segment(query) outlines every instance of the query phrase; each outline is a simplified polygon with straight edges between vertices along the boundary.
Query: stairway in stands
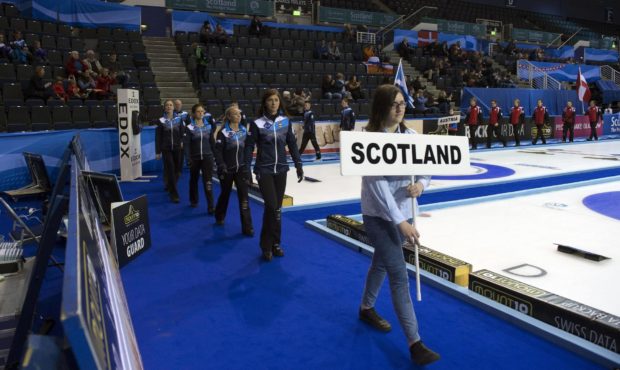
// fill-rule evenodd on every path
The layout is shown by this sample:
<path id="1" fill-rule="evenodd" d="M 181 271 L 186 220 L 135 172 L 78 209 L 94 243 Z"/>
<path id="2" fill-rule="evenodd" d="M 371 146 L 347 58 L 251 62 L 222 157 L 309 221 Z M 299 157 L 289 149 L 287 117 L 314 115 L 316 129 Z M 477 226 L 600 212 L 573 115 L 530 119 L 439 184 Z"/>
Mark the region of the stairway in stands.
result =
<path id="1" fill-rule="evenodd" d="M 420 75 L 420 80 L 423 86 L 426 86 L 426 91 L 432 94 L 436 99 L 440 90 L 429 80 L 423 76 L 421 71 L 412 66 L 405 58 L 402 61 L 404 75 L 410 75 L 413 80 Z M 383 51 L 389 55 L 391 62 L 397 66 L 398 62 L 401 58 L 397 51 L 391 50 L 385 50 L 389 48 L 387 46 Z"/>
<path id="2" fill-rule="evenodd" d="M 181 99 L 183 103 L 183 109 L 189 111 L 193 105 L 199 102 L 198 96 L 193 88 L 192 83 L 184 64 L 172 38 L 162 37 L 143 37 L 143 41 L 147 55 L 150 60 L 151 68 L 155 76 L 155 81 L 157 86 L 160 91 L 160 98 L 164 101 L 168 99 Z"/>

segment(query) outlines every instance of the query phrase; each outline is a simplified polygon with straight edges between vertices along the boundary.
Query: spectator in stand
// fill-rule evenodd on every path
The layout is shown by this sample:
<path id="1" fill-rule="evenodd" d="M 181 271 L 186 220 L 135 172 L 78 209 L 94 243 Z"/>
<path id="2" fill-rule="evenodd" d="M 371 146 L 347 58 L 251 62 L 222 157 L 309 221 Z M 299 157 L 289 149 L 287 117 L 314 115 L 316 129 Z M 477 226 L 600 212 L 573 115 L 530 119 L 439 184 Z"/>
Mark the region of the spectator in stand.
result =
<path id="1" fill-rule="evenodd" d="M 62 101 L 65 102 L 68 98 L 67 94 L 64 88 L 64 81 L 62 77 L 61 76 L 57 76 L 55 81 L 53 85 L 53 97 Z"/>
<path id="2" fill-rule="evenodd" d="M 96 85 L 97 97 L 104 99 L 109 99 L 113 94 L 111 90 L 111 85 L 114 85 L 116 82 L 114 78 L 110 76 L 108 68 L 103 68 L 101 74 L 96 81 Z"/>
<path id="3" fill-rule="evenodd" d="M 0 58 L 7 59 L 9 59 L 11 55 L 12 49 L 7 45 L 5 41 L 5 37 L 4 33 L 0 33 Z"/>
<path id="4" fill-rule="evenodd" d="M 67 90 L 66 91 L 68 99 L 83 99 L 84 97 L 79 87 L 75 78 L 75 75 L 69 75 L 68 80 Z"/>
<path id="5" fill-rule="evenodd" d="M 344 24 L 344 36 L 346 41 L 351 42 L 355 42 L 356 40 L 356 34 L 351 25 L 349 24 Z"/>
<path id="6" fill-rule="evenodd" d="M 500 142 L 501 141 L 504 147 L 508 146 L 506 140 L 502 137 L 501 133 L 502 113 L 501 108 L 497 104 L 496 100 L 491 100 L 491 108 L 489 114 L 489 118 L 487 130 L 487 142 L 486 147 L 491 149 L 492 139 L 494 134 Z"/>
<path id="7" fill-rule="evenodd" d="M 205 20 L 199 32 L 200 42 L 204 44 L 207 44 L 213 41 L 213 37 L 214 37 L 210 22 Z"/>
<path id="8" fill-rule="evenodd" d="M 469 139 L 472 151 L 473 150 L 477 149 L 477 144 L 476 133 L 478 125 L 483 123 L 483 116 L 481 108 L 477 106 L 477 100 L 474 98 L 470 98 L 470 105 L 466 113 L 466 124 L 469 128 Z"/>
<path id="9" fill-rule="evenodd" d="M 302 116 L 304 113 L 304 108 L 305 104 L 309 99 L 309 97 L 302 88 L 297 88 L 294 93 L 291 99 L 291 103 L 288 109 L 289 113 L 296 116 Z"/>
<path id="10" fill-rule="evenodd" d="M 24 40 L 20 31 L 14 31 L 13 36 L 14 40 L 10 44 L 12 48 L 11 55 L 13 62 L 21 64 L 28 64 L 32 56 L 29 50 L 25 40 Z"/>
<path id="11" fill-rule="evenodd" d="M 426 104 L 427 110 L 427 112 L 429 112 L 433 114 L 437 114 L 441 112 L 440 111 L 438 107 L 438 103 L 436 101 L 434 97 L 431 93 L 426 91 L 425 93 L 423 90 L 423 94 L 427 100 Z"/>
<path id="12" fill-rule="evenodd" d="M 361 84 L 357 79 L 356 75 L 351 75 L 350 79 L 349 79 L 345 85 L 346 90 L 351 96 L 354 100 L 364 99 L 365 98 L 364 93 L 361 88 Z"/>
<path id="13" fill-rule="evenodd" d="M 265 34 L 265 30 L 266 30 L 261 20 L 255 15 L 253 15 L 252 21 L 251 21 L 248 33 L 251 35 L 258 36 Z"/>
<path id="14" fill-rule="evenodd" d="M 542 139 L 542 143 L 546 145 L 546 140 L 543 131 L 544 127 L 543 126 L 549 124 L 549 116 L 548 112 L 541 99 L 538 99 L 537 106 L 534 110 L 532 115 L 532 119 L 537 127 L 537 134 L 533 141 L 532 140 L 532 145 L 536 145 L 539 137 Z M 573 126 L 574 124 L 574 108 L 572 113 L 573 121 Z M 568 102 L 571 104 L 568 106 L 572 107 L 572 102 Z M 572 132 L 571 130 L 571 143 L 572 141 Z"/>
<path id="15" fill-rule="evenodd" d="M 318 59 L 328 59 L 328 49 L 327 44 L 325 40 L 322 40 L 317 46 L 315 52 L 315 58 Z"/>
<path id="16" fill-rule="evenodd" d="M 216 25 L 215 34 L 215 40 L 218 45 L 222 45 L 227 43 L 228 37 L 228 36 L 223 26 L 219 23 Z"/>
<path id="17" fill-rule="evenodd" d="M 332 40 L 329 45 L 327 51 L 329 60 L 340 60 L 341 58 L 341 53 L 339 49 L 335 40 Z"/>
<path id="18" fill-rule="evenodd" d="M 95 92 L 96 86 L 96 82 L 93 77 L 90 70 L 86 70 L 77 80 L 77 83 L 80 89 L 81 93 L 83 97 L 87 97 L 91 96 L 91 94 Z"/>
<path id="19" fill-rule="evenodd" d="M 421 90 L 425 90 L 427 86 L 423 85 L 420 79 L 420 76 L 418 75 L 413 82 L 413 85 L 412 85 L 415 91 Z"/>
<path id="20" fill-rule="evenodd" d="M 95 52 L 92 50 L 87 50 L 85 59 L 81 62 L 85 65 L 87 70 L 89 70 L 91 75 L 93 78 L 97 78 L 101 72 L 103 68 L 100 62 L 96 57 Z"/>
<path id="21" fill-rule="evenodd" d="M 414 49 L 409 45 L 407 37 L 404 37 L 402 42 L 399 44 L 398 48 L 398 52 L 400 56 L 406 59 L 408 59 L 413 52 L 414 54 Z"/>
<path id="22" fill-rule="evenodd" d="M 120 63 L 117 59 L 117 52 L 113 51 L 108 57 L 101 65 L 109 70 L 111 76 L 115 78 L 117 83 L 124 86 L 127 80 L 127 76 L 122 67 Z"/>
<path id="23" fill-rule="evenodd" d="M 515 46 L 514 40 L 509 40 L 509 41 L 505 49 L 504 50 L 505 54 L 510 55 L 514 55 L 516 52 L 516 44 Z"/>
<path id="24" fill-rule="evenodd" d="M 417 114 L 424 114 L 427 110 L 426 104 L 427 100 L 422 94 L 422 90 L 417 90 L 419 91 L 416 91 L 413 99 L 414 109 L 414 113 Z"/>
<path id="25" fill-rule="evenodd" d="M 292 99 L 290 91 L 286 90 L 282 92 L 282 108 L 283 108 L 288 112 L 290 108 L 292 101 Z"/>
<path id="26" fill-rule="evenodd" d="M 323 98 L 328 99 L 335 99 L 339 100 L 342 99 L 342 95 L 336 91 L 335 85 L 335 81 L 330 74 L 326 74 L 323 79 L 322 86 L 321 86 Z"/>
<path id="27" fill-rule="evenodd" d="M 450 109 L 450 102 L 452 97 L 452 93 L 448 96 L 446 92 L 442 90 L 442 91 L 439 92 L 437 100 L 439 112 L 443 114 L 448 114 Z"/>
<path id="28" fill-rule="evenodd" d="M 47 101 L 52 95 L 51 89 L 50 91 L 51 83 L 44 83 L 43 78 L 45 71 L 43 66 L 36 66 L 34 72 L 34 73 L 30 80 L 25 94 L 27 98 L 38 98 Z"/>
<path id="29" fill-rule="evenodd" d="M 363 48 L 363 59 L 364 61 L 368 61 L 371 58 L 376 56 L 374 45 L 368 45 L 364 47 Z"/>
<path id="30" fill-rule="evenodd" d="M 47 65 L 48 63 L 47 55 L 47 51 L 41 47 L 41 45 L 40 41 L 34 41 L 33 48 L 34 52 L 33 53 L 33 62 L 36 64 L 40 64 Z"/>
<path id="31" fill-rule="evenodd" d="M 334 85 L 334 91 L 335 93 L 339 93 L 342 97 L 345 97 L 350 98 L 350 93 L 347 92 L 345 87 L 346 83 L 344 79 L 344 75 L 341 73 L 337 73 Z"/>
<path id="32" fill-rule="evenodd" d="M 195 41 L 192 45 L 193 54 L 196 64 L 196 68 L 197 80 L 198 84 L 207 82 L 206 75 L 205 76 L 207 66 L 210 60 L 206 52 L 203 48 L 198 45 Z"/>
<path id="33" fill-rule="evenodd" d="M 608 107 L 605 109 L 604 114 L 613 114 L 612 104 L 608 104 Z"/>
<path id="34" fill-rule="evenodd" d="M 73 76 L 77 77 L 82 75 L 88 68 L 88 67 L 84 65 L 80 59 L 79 51 L 71 51 L 70 56 L 65 66 L 67 76 Z"/>
<path id="35" fill-rule="evenodd" d="M 590 100 L 588 109 L 585 115 L 588 117 L 590 125 L 591 132 L 589 138 L 586 140 L 590 141 L 594 140 L 598 140 L 597 132 L 596 131 L 596 127 L 601 118 L 601 112 L 600 108 L 596 106 L 596 100 Z"/>

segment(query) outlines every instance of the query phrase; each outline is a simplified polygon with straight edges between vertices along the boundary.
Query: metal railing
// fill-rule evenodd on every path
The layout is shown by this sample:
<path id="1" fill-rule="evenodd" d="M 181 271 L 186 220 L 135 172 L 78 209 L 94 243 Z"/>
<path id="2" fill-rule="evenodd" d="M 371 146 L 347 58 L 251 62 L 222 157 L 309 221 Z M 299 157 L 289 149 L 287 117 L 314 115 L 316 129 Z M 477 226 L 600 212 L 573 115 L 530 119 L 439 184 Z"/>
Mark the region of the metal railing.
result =
<path id="1" fill-rule="evenodd" d="M 562 84 L 557 80 L 552 77 L 543 70 L 524 59 L 520 59 L 517 63 L 517 77 L 521 80 L 526 80 L 531 88 L 541 89 L 562 90 Z"/>
<path id="2" fill-rule="evenodd" d="M 561 48 L 562 47 L 567 44 L 570 40 L 574 38 L 580 31 L 584 29 L 585 28 L 581 27 L 569 37 L 569 38 L 559 45 L 557 49 Z"/>
<path id="3" fill-rule="evenodd" d="M 604 65 L 599 68 L 601 69 L 600 70 L 601 78 L 605 80 L 609 80 L 620 86 L 620 72 L 619 72 L 610 66 L 608 65 Z"/>
<path id="4" fill-rule="evenodd" d="M 377 31 L 377 40 L 381 40 L 381 44 L 384 45 L 385 43 L 385 35 L 392 31 L 396 28 L 401 26 L 407 22 L 411 21 L 415 17 L 421 15 L 427 11 L 432 10 L 436 10 L 439 8 L 432 6 L 423 6 L 414 12 L 406 16 L 402 16 Z"/>

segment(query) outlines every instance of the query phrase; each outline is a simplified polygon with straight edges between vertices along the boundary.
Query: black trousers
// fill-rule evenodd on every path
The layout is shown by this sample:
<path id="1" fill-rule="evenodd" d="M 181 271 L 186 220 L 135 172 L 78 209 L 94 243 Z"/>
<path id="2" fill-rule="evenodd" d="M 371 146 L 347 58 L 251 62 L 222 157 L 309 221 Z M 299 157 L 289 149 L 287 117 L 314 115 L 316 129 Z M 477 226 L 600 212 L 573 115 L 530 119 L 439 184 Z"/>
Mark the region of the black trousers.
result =
<path id="1" fill-rule="evenodd" d="M 196 71 L 197 75 L 197 80 L 198 84 L 207 82 L 205 74 L 206 72 L 206 66 L 202 65 L 199 63 L 197 63 Z"/>
<path id="2" fill-rule="evenodd" d="M 496 134 L 495 135 L 499 141 L 501 141 L 504 147 L 507 145 L 506 141 L 503 137 L 502 138 L 500 125 L 494 126 L 496 125 L 488 125 L 487 134 L 487 148 L 490 148 L 492 143 L 493 134 Z"/>
<path id="3" fill-rule="evenodd" d="M 302 142 L 299 151 L 302 155 L 304 151 L 309 141 L 310 141 L 316 153 L 316 157 L 320 160 L 321 156 L 320 148 L 317 141 L 315 133 L 307 132 L 304 131 L 302 138 Z"/>
<path id="4" fill-rule="evenodd" d="M 202 171 L 202 182 L 207 202 L 208 211 L 212 212 L 214 208 L 212 185 L 213 165 L 213 157 L 206 157 L 203 159 L 191 159 L 190 173 L 189 194 L 190 202 L 193 206 L 198 203 L 198 181 Z"/>
<path id="5" fill-rule="evenodd" d="M 234 183 L 237 189 L 237 195 L 239 203 L 240 216 L 241 220 L 242 232 L 246 234 L 252 233 L 253 229 L 250 209 L 249 205 L 248 186 L 245 178 L 245 174 L 241 172 L 234 173 L 226 173 L 223 178 L 220 178 L 220 182 L 221 192 L 218 198 L 215 210 L 215 219 L 222 222 L 225 218 L 228 206 L 233 183 Z"/>
<path id="6" fill-rule="evenodd" d="M 258 183 L 264 202 L 264 208 L 263 221 L 260 238 L 260 246 L 263 251 L 271 251 L 274 245 L 279 245 L 281 240 L 281 208 L 286 186 L 287 176 L 287 172 L 275 174 L 261 174 Z"/>
<path id="7" fill-rule="evenodd" d="M 543 129 L 543 124 L 536 124 L 537 130 L 537 134 L 535 138 L 532 142 L 532 144 L 536 144 L 537 143 L 539 138 L 541 138 L 543 144 L 546 144 L 546 140 L 544 136 Z"/>
<path id="8" fill-rule="evenodd" d="M 571 123 L 564 123 L 563 126 L 563 137 L 562 141 L 565 142 L 567 137 L 567 132 L 569 132 L 569 138 L 570 142 L 573 142 L 574 136 L 574 123 L 570 124 Z"/>
<path id="9" fill-rule="evenodd" d="M 519 146 L 520 144 L 520 139 L 519 132 L 522 125 L 523 124 L 512 124 L 513 132 L 513 134 L 516 146 Z"/>
<path id="10" fill-rule="evenodd" d="M 178 197 L 178 193 L 177 184 L 179 177 L 181 173 L 181 169 L 179 166 L 179 158 L 182 152 L 180 148 L 177 148 L 173 150 L 162 150 L 163 166 L 164 173 L 163 177 L 165 186 L 167 191 L 172 195 Z"/>
<path id="11" fill-rule="evenodd" d="M 596 130 L 597 122 L 590 122 L 590 126 L 591 130 L 590 136 L 589 138 L 590 140 L 594 138 L 594 139 L 598 140 L 598 138 Z"/>
<path id="12" fill-rule="evenodd" d="M 477 140 L 475 135 L 477 127 L 479 127 L 476 125 L 468 125 L 469 127 L 469 142 L 471 146 L 472 149 L 477 149 Z"/>

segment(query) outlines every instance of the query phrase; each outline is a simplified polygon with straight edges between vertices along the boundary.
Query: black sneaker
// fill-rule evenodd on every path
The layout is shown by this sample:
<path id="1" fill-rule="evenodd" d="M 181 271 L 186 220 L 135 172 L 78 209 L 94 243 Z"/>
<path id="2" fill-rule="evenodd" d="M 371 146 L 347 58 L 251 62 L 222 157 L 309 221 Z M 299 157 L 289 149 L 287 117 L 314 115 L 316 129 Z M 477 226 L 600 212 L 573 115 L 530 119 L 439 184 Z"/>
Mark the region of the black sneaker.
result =
<path id="1" fill-rule="evenodd" d="M 389 322 L 378 315 L 374 308 L 364 309 L 360 308 L 359 313 L 359 319 L 367 323 L 375 328 L 380 331 L 387 332 L 391 331 L 391 326 Z"/>
<path id="2" fill-rule="evenodd" d="M 410 352 L 411 358 L 413 362 L 420 366 L 424 366 L 432 363 L 440 359 L 440 355 L 426 347 L 422 342 L 423 341 L 419 341 L 410 346 Z"/>
<path id="3" fill-rule="evenodd" d="M 179 196 L 174 194 L 172 194 L 171 193 L 170 198 L 173 203 L 179 203 L 180 199 L 179 201 Z"/>
<path id="4" fill-rule="evenodd" d="M 215 224 L 219 226 L 223 226 L 224 224 L 224 220 L 222 220 L 216 219 Z"/>
<path id="5" fill-rule="evenodd" d="M 242 234 L 249 237 L 253 237 L 254 235 L 254 231 L 255 230 L 252 229 L 248 230 L 242 231 Z M 223 225 L 223 222 L 222 223 Z"/>
<path id="6" fill-rule="evenodd" d="M 263 260 L 264 260 L 268 262 L 272 260 L 272 256 L 273 256 L 271 251 L 263 251 L 261 256 Z"/>
<path id="7" fill-rule="evenodd" d="M 283 257 L 284 255 L 283 249 L 278 245 L 277 244 L 272 247 L 272 254 L 277 257 Z"/>
<path id="8" fill-rule="evenodd" d="M 207 212 L 209 216 L 210 215 L 214 215 L 214 213 L 215 211 L 213 207 L 209 207 Z"/>
<path id="9" fill-rule="evenodd" d="M 190 203 L 190 207 L 193 208 L 197 208 L 197 203 Z"/>

